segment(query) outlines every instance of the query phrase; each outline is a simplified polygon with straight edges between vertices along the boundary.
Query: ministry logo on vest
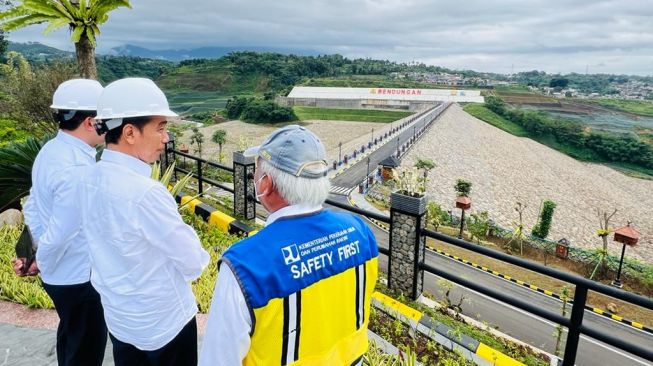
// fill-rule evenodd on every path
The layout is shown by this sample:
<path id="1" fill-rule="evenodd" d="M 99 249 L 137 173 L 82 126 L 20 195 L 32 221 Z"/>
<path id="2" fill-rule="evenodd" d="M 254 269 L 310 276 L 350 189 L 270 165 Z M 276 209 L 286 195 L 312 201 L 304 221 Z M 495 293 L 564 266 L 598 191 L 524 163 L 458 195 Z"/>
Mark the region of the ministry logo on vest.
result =
<path id="1" fill-rule="evenodd" d="M 295 263 L 301 260 L 300 254 L 296 244 L 294 244 L 281 248 L 282 253 L 286 265 L 291 265 L 289 264 Z"/>

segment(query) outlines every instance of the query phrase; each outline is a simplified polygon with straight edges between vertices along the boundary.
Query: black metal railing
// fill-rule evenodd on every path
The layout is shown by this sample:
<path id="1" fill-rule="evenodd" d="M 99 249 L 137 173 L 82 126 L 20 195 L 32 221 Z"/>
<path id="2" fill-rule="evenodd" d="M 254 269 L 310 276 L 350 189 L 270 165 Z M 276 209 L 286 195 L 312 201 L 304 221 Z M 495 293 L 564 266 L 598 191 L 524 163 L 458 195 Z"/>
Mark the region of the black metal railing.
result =
<path id="1" fill-rule="evenodd" d="M 588 289 L 653 311 L 653 300 L 578 276 L 513 256 L 424 228 L 421 233 L 428 237 L 526 269 L 575 285 L 574 298 L 570 318 L 564 317 L 558 314 L 541 308 L 521 299 L 509 296 L 499 291 L 481 285 L 425 263 L 420 263 L 420 267 L 425 271 L 506 303 L 568 328 L 568 332 L 563 361 L 563 366 L 570 366 L 575 364 L 580 335 L 584 334 L 590 337 L 648 360 L 653 360 L 653 349 L 648 348 L 619 339 L 608 333 L 583 325 Z"/>
<path id="2" fill-rule="evenodd" d="M 185 174 L 190 174 L 197 180 L 198 186 L 198 193 L 201 194 L 204 192 L 204 182 L 234 194 L 234 189 L 226 185 L 211 178 L 205 176 L 205 173 L 203 169 L 203 165 L 214 168 L 226 171 L 233 175 L 234 169 L 231 167 L 210 161 L 196 156 L 173 149 L 168 149 L 165 155 L 168 160 L 168 153 L 172 156 L 172 161 L 175 161 L 175 157 L 178 156 L 191 160 L 195 162 L 195 170 L 186 169 L 178 165 L 175 166 L 175 171 Z"/>
<path id="3" fill-rule="evenodd" d="M 648 360 L 653 360 L 653 349 L 618 338 L 605 331 L 595 329 L 583 323 L 589 290 L 609 296 L 653 311 L 653 300 L 581 277 L 498 251 L 481 246 L 428 229 L 418 229 L 418 235 L 428 237 L 477 253 L 575 285 L 574 295 L 570 317 L 566 317 L 495 289 L 461 277 L 426 263 L 425 259 L 420 263 L 416 263 L 417 268 L 540 317 L 565 327 L 569 329 L 562 364 L 566 366 L 574 365 L 578 351 L 579 339 L 582 334 Z M 201 194 L 203 183 L 207 183 L 233 193 L 234 189 L 214 180 L 203 176 L 202 164 L 234 173 L 234 168 L 219 164 L 176 150 L 173 145 L 166 152 L 163 161 L 167 164 L 177 156 L 195 161 L 197 169 L 192 171 L 176 166 L 176 171 L 186 174 L 191 173 L 198 181 L 199 190 Z M 392 226 L 391 217 L 361 209 L 328 198 L 324 203 Z M 380 253 L 389 256 L 391 249 L 378 247 Z M 257 202 L 254 197 L 248 196 L 246 200 Z"/>

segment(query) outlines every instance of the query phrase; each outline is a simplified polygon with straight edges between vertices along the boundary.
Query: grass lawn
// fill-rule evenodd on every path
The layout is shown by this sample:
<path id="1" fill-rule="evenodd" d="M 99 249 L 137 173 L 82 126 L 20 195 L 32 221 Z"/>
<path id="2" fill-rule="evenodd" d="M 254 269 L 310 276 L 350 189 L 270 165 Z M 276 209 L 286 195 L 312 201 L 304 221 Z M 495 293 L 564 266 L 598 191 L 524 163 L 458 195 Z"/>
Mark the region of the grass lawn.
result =
<path id="1" fill-rule="evenodd" d="M 609 99 L 598 99 L 596 100 L 587 100 L 590 102 L 595 103 L 608 108 L 619 110 L 640 115 L 653 117 L 653 101 L 633 100 Z"/>
<path id="2" fill-rule="evenodd" d="M 464 111 L 479 119 L 516 136 L 524 137 L 528 137 L 528 132 L 523 127 L 508 120 L 490 110 L 481 104 L 474 103 L 470 103 L 464 106 Z"/>
<path id="3" fill-rule="evenodd" d="M 413 114 L 412 112 L 400 111 L 361 109 L 338 109 L 307 107 L 293 107 L 294 112 L 298 116 L 300 120 L 342 120 L 349 121 L 372 122 L 389 123 Z"/>

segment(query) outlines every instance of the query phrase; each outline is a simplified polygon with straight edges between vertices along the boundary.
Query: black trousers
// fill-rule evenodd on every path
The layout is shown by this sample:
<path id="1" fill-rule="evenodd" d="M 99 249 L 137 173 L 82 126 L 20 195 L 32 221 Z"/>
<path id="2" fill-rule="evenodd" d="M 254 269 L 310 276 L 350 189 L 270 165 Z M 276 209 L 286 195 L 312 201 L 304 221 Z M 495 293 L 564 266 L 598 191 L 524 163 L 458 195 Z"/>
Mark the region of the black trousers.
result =
<path id="1" fill-rule="evenodd" d="M 113 344 L 113 351 L 115 366 L 194 366 L 198 364 L 197 345 L 197 327 L 196 318 L 194 318 L 186 324 L 175 338 L 161 348 L 153 351 L 143 351 L 130 344 L 122 342 L 110 334 L 110 337 Z"/>
<path id="2" fill-rule="evenodd" d="M 60 320 L 57 331 L 57 358 L 59 366 L 102 366 L 107 340 L 107 330 L 99 295 L 89 282 L 71 285 L 52 285 L 43 283 L 43 287 L 53 301 Z"/>

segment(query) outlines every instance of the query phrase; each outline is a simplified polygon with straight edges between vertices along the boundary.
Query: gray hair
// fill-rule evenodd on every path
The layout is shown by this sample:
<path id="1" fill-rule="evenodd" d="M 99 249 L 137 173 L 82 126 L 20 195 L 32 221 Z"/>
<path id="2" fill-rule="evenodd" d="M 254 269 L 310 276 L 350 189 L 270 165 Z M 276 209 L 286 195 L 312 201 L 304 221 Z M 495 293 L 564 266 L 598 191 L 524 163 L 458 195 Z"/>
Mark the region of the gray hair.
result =
<path id="1" fill-rule="evenodd" d="M 329 194 L 330 186 L 330 180 L 327 176 L 316 179 L 297 177 L 291 174 L 285 172 L 273 166 L 264 159 L 258 158 L 258 164 L 262 173 L 268 175 L 271 179 L 275 188 L 280 194 L 290 205 L 301 204 L 311 206 L 315 206 L 323 204 Z"/>

